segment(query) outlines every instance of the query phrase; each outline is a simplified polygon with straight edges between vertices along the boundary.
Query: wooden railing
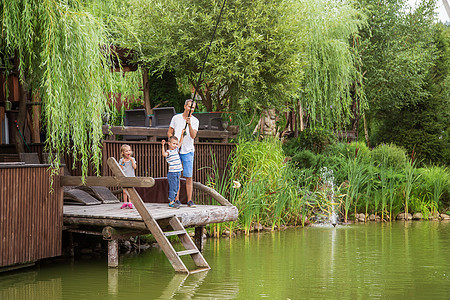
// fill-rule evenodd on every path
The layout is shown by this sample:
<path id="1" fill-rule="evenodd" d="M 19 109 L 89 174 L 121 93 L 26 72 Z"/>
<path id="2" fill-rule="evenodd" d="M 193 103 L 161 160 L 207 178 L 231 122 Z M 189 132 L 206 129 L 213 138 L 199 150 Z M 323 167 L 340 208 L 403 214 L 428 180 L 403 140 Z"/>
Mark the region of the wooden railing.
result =
<path id="1" fill-rule="evenodd" d="M 51 185 L 50 176 L 48 165 L 14 165 L 0 164 L 0 267 L 11 266 L 33 262 L 39 259 L 57 256 L 61 255 L 62 242 L 63 210 L 63 203 L 62 190 L 59 186 L 58 176 L 54 177 L 53 185 Z"/>
<path id="2" fill-rule="evenodd" d="M 139 127 L 131 127 L 113 126 L 103 125 L 102 130 L 107 139 L 114 140 L 116 136 L 124 135 L 147 136 L 147 141 L 157 141 L 158 138 L 163 138 L 167 139 L 167 134 L 168 128 Z M 237 132 L 218 130 L 199 130 L 196 138 L 196 142 L 207 140 L 216 140 L 222 143 L 228 143 L 229 139 L 237 137 Z"/>
<path id="3" fill-rule="evenodd" d="M 161 144 L 156 142 L 108 141 L 103 141 L 103 152 L 102 175 L 107 176 L 113 175 L 108 168 L 107 161 L 108 157 L 115 157 L 118 161 L 120 157 L 120 147 L 126 143 L 132 148 L 137 164 L 136 176 L 141 176 L 157 178 L 160 177 L 166 177 L 168 169 L 167 163 L 161 154 Z M 229 170 L 229 160 L 230 154 L 235 150 L 235 144 L 211 143 L 195 143 L 194 169 L 193 180 L 205 184 L 215 176 L 222 176 Z M 194 198 L 208 203 L 210 197 L 198 190 L 194 190 Z"/>

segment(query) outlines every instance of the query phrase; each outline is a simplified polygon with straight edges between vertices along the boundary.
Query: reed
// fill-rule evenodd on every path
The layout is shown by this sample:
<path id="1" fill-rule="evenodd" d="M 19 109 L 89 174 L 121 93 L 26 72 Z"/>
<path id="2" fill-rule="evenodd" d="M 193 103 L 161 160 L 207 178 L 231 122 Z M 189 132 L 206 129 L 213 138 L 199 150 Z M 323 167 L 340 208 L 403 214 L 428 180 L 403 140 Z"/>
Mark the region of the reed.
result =
<path id="1" fill-rule="evenodd" d="M 413 158 L 409 159 L 405 162 L 404 173 L 405 178 L 404 193 L 404 200 L 405 214 L 407 217 L 408 213 L 408 204 L 414 184 L 420 176 L 421 175 L 415 175 L 415 161 Z"/>
<path id="2" fill-rule="evenodd" d="M 280 141 L 273 138 L 268 138 L 262 141 L 240 141 L 236 148 L 236 155 L 233 157 L 231 170 L 232 180 L 236 180 L 240 182 L 242 186 L 240 190 L 236 193 L 235 204 L 238 208 L 240 212 L 239 221 L 243 228 L 247 235 L 254 224 L 273 225 L 274 219 L 278 218 L 280 223 L 283 211 L 289 198 L 289 194 L 280 195 L 280 184 L 282 176 L 287 174 L 283 171 L 286 166 L 283 162 L 285 157 L 282 150 Z M 273 213 L 276 208 L 278 215 Z"/>
<path id="3" fill-rule="evenodd" d="M 436 166 L 432 166 L 422 170 L 422 179 L 424 187 L 423 188 L 424 192 L 431 198 L 432 204 L 432 213 L 435 214 L 442 205 L 441 202 L 441 198 L 445 191 L 449 188 L 450 184 L 450 174 L 448 168 L 444 167 Z"/>
<path id="4" fill-rule="evenodd" d="M 356 151 L 356 154 L 354 158 L 348 158 L 346 166 L 347 172 L 347 178 L 348 182 L 346 195 L 344 198 L 344 222 L 348 222 L 348 212 L 353 202 L 357 201 L 360 192 L 366 183 L 368 179 L 368 175 L 366 174 L 367 166 L 361 163 L 361 160 Z"/>

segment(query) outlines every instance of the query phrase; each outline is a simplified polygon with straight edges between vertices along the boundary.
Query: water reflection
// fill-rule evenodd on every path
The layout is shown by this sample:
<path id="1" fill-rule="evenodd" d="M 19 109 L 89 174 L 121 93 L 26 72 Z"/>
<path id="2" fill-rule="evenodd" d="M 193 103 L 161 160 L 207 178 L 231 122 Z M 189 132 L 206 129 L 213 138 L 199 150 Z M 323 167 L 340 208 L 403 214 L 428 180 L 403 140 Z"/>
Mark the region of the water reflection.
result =
<path id="1" fill-rule="evenodd" d="M 108 268 L 108 293 L 111 295 L 116 295 L 118 294 L 119 286 L 119 279 L 118 281 L 119 273 L 118 268 Z"/>
<path id="2" fill-rule="evenodd" d="M 32 269 L 0 274 L 0 299 L 208 299 L 253 299 L 258 298 L 281 299 L 308 299 L 313 298 L 346 299 L 397 298 L 420 299 L 446 299 L 450 293 L 450 223 L 438 222 L 399 222 L 390 224 L 374 224 L 326 226 L 291 229 L 285 231 L 262 233 L 228 239 L 209 239 L 205 244 L 204 256 L 212 268 L 210 271 L 190 275 L 176 274 L 162 251 L 154 248 L 140 254 L 121 255 L 118 269 L 108 269 L 106 258 L 86 260 L 66 261 L 43 265 Z"/>
<path id="3" fill-rule="evenodd" d="M 0 299 L 6 300 L 9 299 L 62 299 L 62 285 L 61 278 L 54 278 L 47 280 L 35 280 L 38 273 L 37 271 L 16 271 L 11 274 L 5 274 L 0 277 Z"/>
<path id="4" fill-rule="evenodd" d="M 162 294 L 158 299 L 173 299 L 177 295 L 182 295 L 182 299 L 191 299 L 194 297 L 201 286 L 204 280 L 207 275 L 208 271 L 204 271 L 206 272 L 202 272 L 190 275 L 184 274 L 175 274 L 174 276 L 165 289 Z"/>

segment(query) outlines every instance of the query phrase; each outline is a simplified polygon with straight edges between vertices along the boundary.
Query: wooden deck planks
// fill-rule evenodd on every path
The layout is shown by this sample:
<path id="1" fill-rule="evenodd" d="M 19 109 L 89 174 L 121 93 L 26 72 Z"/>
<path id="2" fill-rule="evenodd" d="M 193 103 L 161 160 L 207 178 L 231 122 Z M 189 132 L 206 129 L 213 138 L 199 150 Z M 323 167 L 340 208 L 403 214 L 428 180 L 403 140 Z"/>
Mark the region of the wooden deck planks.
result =
<path id="1" fill-rule="evenodd" d="M 169 208 L 168 204 L 152 203 L 145 203 L 145 205 L 152 215 L 156 220 L 168 218 L 175 215 L 180 218 L 184 227 L 202 226 L 213 223 L 219 223 L 237 220 L 238 214 L 237 208 L 233 206 L 199 205 L 195 208 L 191 208 L 183 205 L 178 209 Z M 105 204 L 89 206 L 67 205 L 64 206 L 64 224 L 76 225 L 78 223 L 82 225 L 95 225 L 102 226 L 109 225 L 111 226 L 119 224 L 113 221 L 122 221 L 121 224 L 126 227 L 128 223 L 143 222 L 142 219 L 136 209 L 120 209 L 121 203 L 117 204 Z M 133 225 L 128 226 L 133 227 Z"/>

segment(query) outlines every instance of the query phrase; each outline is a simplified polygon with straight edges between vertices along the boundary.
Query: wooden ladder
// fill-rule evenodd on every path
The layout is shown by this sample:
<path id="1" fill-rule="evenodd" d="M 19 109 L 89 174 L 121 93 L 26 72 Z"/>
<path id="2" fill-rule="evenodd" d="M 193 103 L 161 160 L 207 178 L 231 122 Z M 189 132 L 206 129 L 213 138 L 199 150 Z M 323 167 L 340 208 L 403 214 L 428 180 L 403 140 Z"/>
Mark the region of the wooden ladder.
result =
<path id="1" fill-rule="evenodd" d="M 184 227 L 177 217 L 175 216 L 170 217 L 168 221 L 173 230 L 171 231 L 163 232 L 160 226 L 147 209 L 139 194 L 136 192 L 135 188 L 124 188 L 128 193 L 131 201 L 135 208 L 139 213 L 143 220 L 146 226 L 154 237 L 169 260 L 176 272 L 186 273 L 190 274 L 209 270 L 210 268 L 208 264 L 186 231 Z M 116 158 L 110 157 L 107 162 L 114 175 L 117 177 L 124 177 L 125 175 L 115 159 Z M 184 246 L 185 250 L 177 252 L 173 247 L 167 237 L 177 235 Z M 198 268 L 190 271 L 179 257 L 184 255 L 190 255 L 195 264 Z"/>

